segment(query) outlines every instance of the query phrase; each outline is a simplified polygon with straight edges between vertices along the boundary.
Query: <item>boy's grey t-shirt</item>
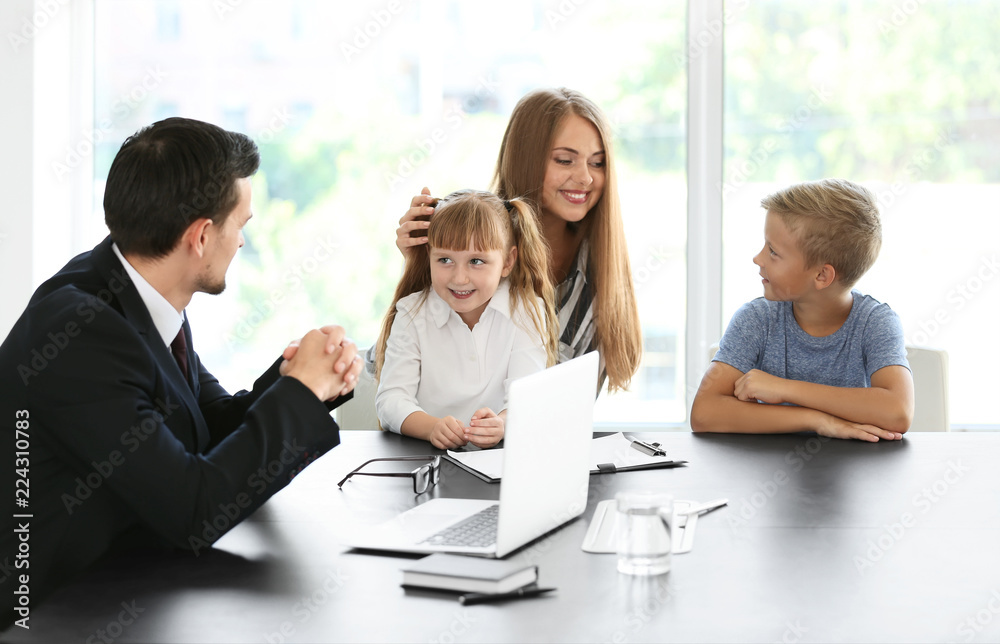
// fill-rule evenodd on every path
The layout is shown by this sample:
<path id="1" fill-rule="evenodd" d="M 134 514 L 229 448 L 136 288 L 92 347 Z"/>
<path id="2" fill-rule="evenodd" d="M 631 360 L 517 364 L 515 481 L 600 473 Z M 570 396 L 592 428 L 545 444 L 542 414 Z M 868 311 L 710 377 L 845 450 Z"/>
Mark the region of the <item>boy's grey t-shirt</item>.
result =
<path id="1" fill-rule="evenodd" d="M 734 315 L 720 343 L 720 348 L 713 360 L 729 364 L 744 373 L 756 369 L 783 378 L 841 387 L 869 387 L 871 375 L 885 366 L 900 365 L 908 368 L 903 331 L 899 317 L 889 306 L 857 291 L 852 291 L 853 305 L 847 320 L 835 333 L 825 337 L 813 337 L 801 329 L 793 315 L 792 303 L 769 301 L 762 297 L 745 304 Z"/>

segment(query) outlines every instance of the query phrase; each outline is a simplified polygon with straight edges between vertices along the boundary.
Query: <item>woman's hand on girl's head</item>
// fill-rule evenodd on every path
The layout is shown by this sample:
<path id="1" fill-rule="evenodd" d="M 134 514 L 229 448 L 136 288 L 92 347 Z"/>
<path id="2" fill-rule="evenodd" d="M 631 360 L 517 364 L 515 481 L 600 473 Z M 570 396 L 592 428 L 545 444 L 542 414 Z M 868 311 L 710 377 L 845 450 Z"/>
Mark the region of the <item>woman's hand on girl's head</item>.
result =
<path id="1" fill-rule="evenodd" d="M 420 195 L 413 196 L 410 207 L 399 221 L 400 226 L 396 230 L 397 237 L 396 246 L 405 257 L 411 247 L 427 243 L 426 230 L 429 226 L 430 221 L 415 219 L 419 216 L 429 216 L 434 212 L 434 208 L 429 205 L 435 201 L 428 187 L 424 187 Z M 412 231 L 423 231 L 423 235 L 415 237 L 411 236 Z"/>
<path id="2" fill-rule="evenodd" d="M 473 414 L 469 427 L 465 429 L 464 439 L 480 448 L 492 447 L 502 440 L 504 435 L 504 411 L 499 416 L 489 408 L 481 408 Z"/>
<path id="3" fill-rule="evenodd" d="M 462 425 L 454 416 L 446 416 L 445 417 L 437 419 L 432 428 L 428 439 L 434 446 L 440 449 L 452 449 L 463 446 L 467 443 Z"/>

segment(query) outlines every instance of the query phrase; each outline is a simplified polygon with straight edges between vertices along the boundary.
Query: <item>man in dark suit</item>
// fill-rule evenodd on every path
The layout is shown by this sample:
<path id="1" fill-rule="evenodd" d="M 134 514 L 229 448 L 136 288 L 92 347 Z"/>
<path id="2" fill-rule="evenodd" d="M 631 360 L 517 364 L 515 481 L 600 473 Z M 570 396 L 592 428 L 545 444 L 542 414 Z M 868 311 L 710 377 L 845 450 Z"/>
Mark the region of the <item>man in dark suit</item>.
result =
<path id="1" fill-rule="evenodd" d="M 8 509 L 0 519 L 0 591 L 14 609 L 5 608 L 3 623 L 30 627 L 30 609 L 49 591 L 124 542 L 161 544 L 199 553 L 288 483 L 299 470 L 339 443 L 338 428 L 328 412 L 351 396 L 362 362 L 338 325 L 312 330 L 288 348 L 248 391 L 229 395 L 198 359 L 184 311 L 194 292 L 221 293 L 229 264 L 244 241 L 242 230 L 250 218 L 250 178 L 260 164 L 256 146 L 248 137 L 194 120 L 171 118 L 140 130 L 122 145 L 109 172 L 104 203 L 110 236 L 90 251 L 79 255 L 40 287 L 0 348 L 0 416 L 8 430 L 1 449 Z"/>

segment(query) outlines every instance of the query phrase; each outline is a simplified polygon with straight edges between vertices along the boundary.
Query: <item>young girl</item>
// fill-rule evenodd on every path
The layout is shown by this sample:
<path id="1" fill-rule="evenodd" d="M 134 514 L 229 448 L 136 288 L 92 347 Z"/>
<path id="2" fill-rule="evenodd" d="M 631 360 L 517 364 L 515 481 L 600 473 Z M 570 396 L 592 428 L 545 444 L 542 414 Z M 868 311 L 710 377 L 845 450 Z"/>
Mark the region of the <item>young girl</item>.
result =
<path id="1" fill-rule="evenodd" d="M 548 266 L 548 250 L 530 206 L 521 199 L 503 200 L 489 192 L 462 190 L 438 201 L 433 222 L 427 230 L 428 243 L 416 247 L 408 255 L 404 272 L 382 326 L 376 353 L 376 411 L 383 428 L 431 441 L 436 448 L 451 449 L 470 443 L 480 447 L 493 446 L 503 438 L 507 387 L 510 381 L 556 363 L 558 355 L 558 330 Z"/>
<path id="2" fill-rule="evenodd" d="M 611 130 L 600 108 L 580 93 L 563 88 L 535 90 L 523 97 L 515 107 L 503 138 L 493 182 L 495 192 L 504 199 L 519 195 L 529 201 L 539 215 L 540 228 L 550 250 L 549 274 L 555 287 L 559 325 L 561 362 L 596 349 L 600 351 L 602 368 L 597 392 L 607 378 L 609 391 L 627 388 L 642 358 L 642 337 L 622 218 L 611 141 Z M 414 197 L 397 230 L 397 247 L 406 255 L 425 242 L 426 216 L 436 212 L 428 189 Z"/>

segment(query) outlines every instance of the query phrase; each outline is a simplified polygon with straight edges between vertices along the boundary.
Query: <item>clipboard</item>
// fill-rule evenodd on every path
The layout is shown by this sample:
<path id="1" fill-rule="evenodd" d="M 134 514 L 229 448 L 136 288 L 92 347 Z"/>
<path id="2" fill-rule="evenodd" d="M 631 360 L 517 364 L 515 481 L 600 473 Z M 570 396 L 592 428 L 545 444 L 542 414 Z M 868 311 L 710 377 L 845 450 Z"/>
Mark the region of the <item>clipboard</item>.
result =
<path id="1" fill-rule="evenodd" d="M 687 460 L 674 460 L 667 454 L 652 455 L 633 447 L 633 440 L 625 437 L 621 432 L 611 435 L 593 439 L 591 455 L 591 475 L 650 469 L 671 468 L 686 465 Z M 489 483 L 497 483 L 501 480 L 503 464 L 503 448 L 495 448 L 486 450 L 464 451 L 449 451 L 444 455 L 444 459 L 476 477 Z"/>
<path id="2" fill-rule="evenodd" d="M 658 444 L 639 440 L 621 433 L 618 433 L 594 439 L 592 443 L 592 462 L 594 466 L 590 474 L 604 474 L 628 471 L 679 467 L 687 464 L 687 460 L 673 460 Z"/>

